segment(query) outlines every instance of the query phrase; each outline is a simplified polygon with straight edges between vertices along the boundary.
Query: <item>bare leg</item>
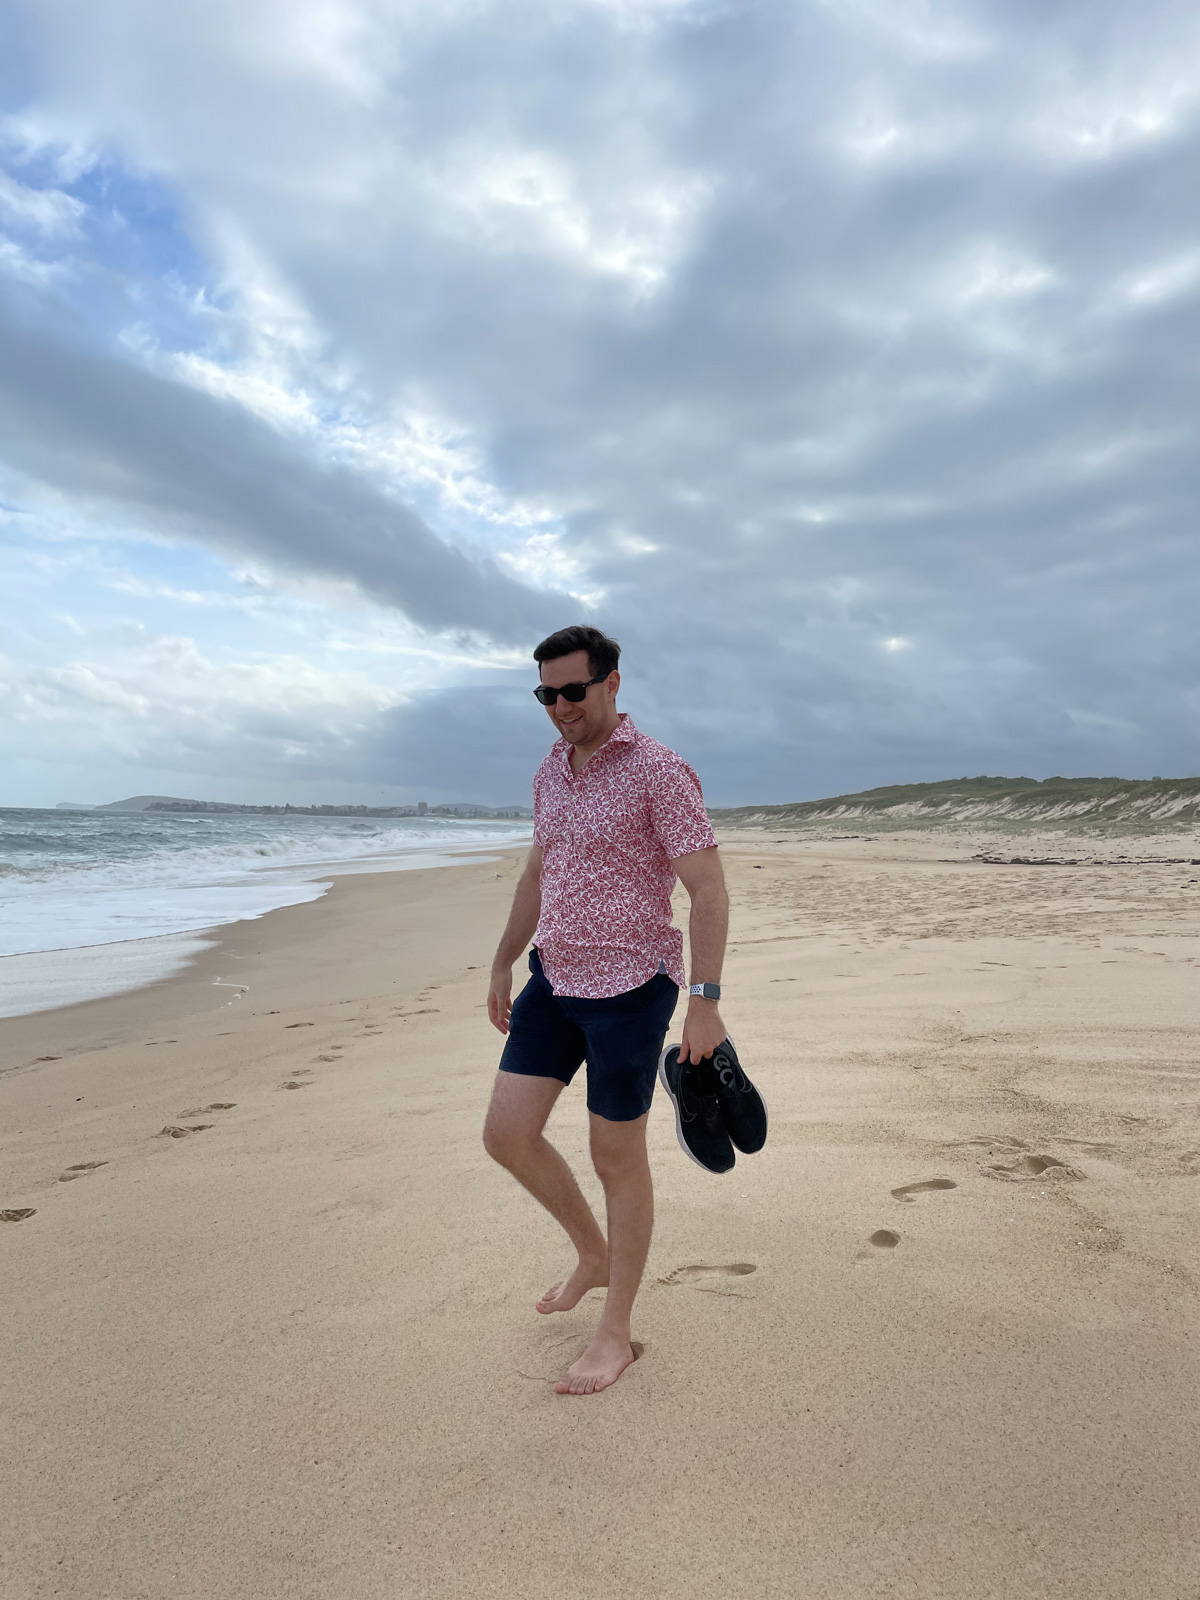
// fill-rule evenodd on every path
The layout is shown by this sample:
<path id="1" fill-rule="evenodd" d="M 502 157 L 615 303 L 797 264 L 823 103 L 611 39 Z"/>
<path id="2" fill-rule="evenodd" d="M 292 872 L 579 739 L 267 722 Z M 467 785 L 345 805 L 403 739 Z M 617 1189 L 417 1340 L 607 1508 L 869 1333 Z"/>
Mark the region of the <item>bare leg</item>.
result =
<path id="1" fill-rule="evenodd" d="M 590 1346 L 556 1386 L 557 1393 L 592 1394 L 612 1385 L 635 1357 L 631 1344 L 631 1312 L 645 1267 L 653 1224 L 653 1189 L 646 1148 L 647 1115 L 629 1122 L 612 1122 L 591 1113 L 591 1145 L 594 1164 L 605 1189 L 609 1240 L 609 1289 L 599 1327 Z"/>
<path id="2" fill-rule="evenodd" d="M 543 1136 L 544 1125 L 564 1085 L 557 1079 L 498 1072 L 484 1132 L 484 1145 L 489 1154 L 504 1167 L 553 1215 L 570 1237 L 579 1258 L 570 1276 L 546 1292 L 536 1306 L 543 1313 L 571 1309 L 591 1288 L 608 1284 L 608 1247 L 603 1233 L 564 1158 Z"/>

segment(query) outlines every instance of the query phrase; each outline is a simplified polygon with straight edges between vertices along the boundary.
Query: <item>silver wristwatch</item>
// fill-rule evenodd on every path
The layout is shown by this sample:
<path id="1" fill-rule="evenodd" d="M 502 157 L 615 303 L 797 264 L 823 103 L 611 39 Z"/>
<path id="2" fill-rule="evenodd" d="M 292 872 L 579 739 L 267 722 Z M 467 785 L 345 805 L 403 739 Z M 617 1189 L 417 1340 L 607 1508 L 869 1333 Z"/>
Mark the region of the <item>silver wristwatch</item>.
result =
<path id="1" fill-rule="evenodd" d="M 706 982 L 693 984 L 689 987 L 689 995 L 698 996 L 715 1001 L 720 1000 L 721 990 L 721 985 Z"/>

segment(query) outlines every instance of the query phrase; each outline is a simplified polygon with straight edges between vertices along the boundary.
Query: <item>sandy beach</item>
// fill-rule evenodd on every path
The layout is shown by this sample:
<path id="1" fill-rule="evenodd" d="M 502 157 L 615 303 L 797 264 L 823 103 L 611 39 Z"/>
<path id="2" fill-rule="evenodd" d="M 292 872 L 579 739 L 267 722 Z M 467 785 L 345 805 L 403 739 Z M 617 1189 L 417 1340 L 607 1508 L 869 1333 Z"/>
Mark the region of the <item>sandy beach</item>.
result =
<path id="1" fill-rule="evenodd" d="M 233 926 L 184 974 L 130 994 L 0 1023 L 0 1208 L 33 1214 L 2 1225 L 4 1600 L 407 1600 L 411 1597 L 613 1600 L 990 1600 L 1013 1593 L 1053 1600 L 1194 1600 L 1200 1593 L 1200 1282 L 1196 1214 L 1200 1193 L 1200 837 L 1105 840 L 906 834 L 859 840 L 736 831 L 721 835 L 734 910 L 723 1016 L 772 1113 L 768 1148 L 718 1180 L 685 1160 L 662 1092 L 650 1117 L 658 1222 L 634 1326 L 644 1354 L 612 1390 L 583 1400 L 555 1396 L 552 1383 L 588 1342 L 598 1296 L 562 1316 L 539 1318 L 533 1303 L 569 1262 L 556 1226 L 482 1151 L 479 1131 L 501 1042 L 485 1020 L 486 973 L 523 854 L 451 868 L 339 878 L 326 898 Z M 580 1082 L 562 1100 L 549 1130 L 594 1195 Z"/>

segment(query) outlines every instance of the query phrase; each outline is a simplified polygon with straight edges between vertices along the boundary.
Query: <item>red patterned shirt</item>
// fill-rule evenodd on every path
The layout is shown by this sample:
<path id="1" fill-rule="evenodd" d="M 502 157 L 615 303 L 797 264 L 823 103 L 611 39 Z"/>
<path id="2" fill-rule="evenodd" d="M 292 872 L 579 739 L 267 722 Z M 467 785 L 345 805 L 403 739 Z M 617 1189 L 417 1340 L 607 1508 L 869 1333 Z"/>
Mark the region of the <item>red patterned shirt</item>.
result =
<path id="1" fill-rule="evenodd" d="M 672 859 L 716 845 L 696 774 L 678 754 L 638 731 L 624 713 L 609 740 L 591 756 L 579 773 L 571 771 L 569 742 L 559 739 L 539 767 L 534 780 L 534 841 L 542 849 L 541 910 L 535 940 L 547 979 L 556 993 L 571 997 L 602 998 L 622 994 L 648 981 L 664 965 L 675 984 L 685 988 L 682 933 L 672 926 L 671 894 L 676 882 Z"/>

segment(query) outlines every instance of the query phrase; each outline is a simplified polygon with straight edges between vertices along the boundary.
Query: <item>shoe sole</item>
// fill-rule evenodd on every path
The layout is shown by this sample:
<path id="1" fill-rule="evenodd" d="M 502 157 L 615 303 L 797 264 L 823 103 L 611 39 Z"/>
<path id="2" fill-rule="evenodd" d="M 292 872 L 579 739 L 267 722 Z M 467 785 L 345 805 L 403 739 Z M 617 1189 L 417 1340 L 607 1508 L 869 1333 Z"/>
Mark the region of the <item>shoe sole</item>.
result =
<path id="1" fill-rule="evenodd" d="M 661 1083 L 673 1106 L 675 1117 L 677 1140 L 685 1155 L 702 1170 L 712 1176 L 725 1177 L 725 1172 L 717 1172 L 710 1168 L 695 1155 L 688 1145 L 683 1134 L 680 1109 L 677 1099 L 670 1086 L 665 1069 L 666 1058 L 672 1049 L 678 1049 L 678 1046 L 668 1046 L 661 1053 L 659 1062 L 658 1073 Z M 727 1171 L 733 1170 L 732 1165 Z"/>

